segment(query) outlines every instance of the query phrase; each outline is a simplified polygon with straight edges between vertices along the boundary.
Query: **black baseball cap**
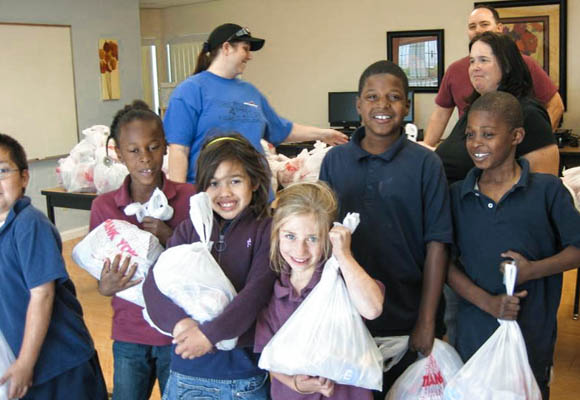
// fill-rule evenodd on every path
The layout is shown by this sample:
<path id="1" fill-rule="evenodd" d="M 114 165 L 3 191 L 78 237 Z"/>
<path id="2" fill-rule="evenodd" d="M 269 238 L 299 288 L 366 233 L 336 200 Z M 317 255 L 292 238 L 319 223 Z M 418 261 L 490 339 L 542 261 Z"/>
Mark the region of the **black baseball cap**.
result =
<path id="1" fill-rule="evenodd" d="M 260 50 L 266 41 L 263 39 L 252 37 L 248 28 L 242 27 L 236 24 L 226 23 L 215 28 L 211 33 L 207 41 L 207 51 L 211 51 L 217 48 L 226 42 L 235 42 L 242 41 L 250 43 L 250 50 L 255 51 Z"/>

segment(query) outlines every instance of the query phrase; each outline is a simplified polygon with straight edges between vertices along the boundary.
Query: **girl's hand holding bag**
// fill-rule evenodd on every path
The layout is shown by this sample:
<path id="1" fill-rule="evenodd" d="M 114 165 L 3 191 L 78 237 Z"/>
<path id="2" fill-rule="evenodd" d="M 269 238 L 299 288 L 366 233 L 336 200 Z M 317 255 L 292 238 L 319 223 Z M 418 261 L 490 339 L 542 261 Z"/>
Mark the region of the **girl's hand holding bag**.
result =
<path id="1" fill-rule="evenodd" d="M 298 308 L 264 348 L 259 361 L 260 368 L 290 375 L 305 375 L 325 377 L 337 383 L 377 390 L 382 390 L 382 357 L 362 318 L 352 303 L 344 281 L 339 272 L 339 266 L 335 257 L 331 257 L 325 264 L 320 281 Z M 346 216 L 343 224 L 353 232 L 359 222 L 359 214 L 352 213 Z"/>
<path id="2" fill-rule="evenodd" d="M 160 291 L 200 324 L 213 319 L 218 316 L 236 295 L 236 290 L 210 252 L 213 243 L 210 240 L 213 224 L 213 213 L 209 196 L 203 191 L 190 198 L 190 217 L 194 227 L 200 238 L 199 242 L 171 247 L 161 254 L 153 270 L 155 281 Z M 235 346 L 238 338 L 233 338 L 216 343 L 216 347 L 221 350 L 232 350 Z M 144 311 L 144 317 L 151 324 L 150 320 Z"/>

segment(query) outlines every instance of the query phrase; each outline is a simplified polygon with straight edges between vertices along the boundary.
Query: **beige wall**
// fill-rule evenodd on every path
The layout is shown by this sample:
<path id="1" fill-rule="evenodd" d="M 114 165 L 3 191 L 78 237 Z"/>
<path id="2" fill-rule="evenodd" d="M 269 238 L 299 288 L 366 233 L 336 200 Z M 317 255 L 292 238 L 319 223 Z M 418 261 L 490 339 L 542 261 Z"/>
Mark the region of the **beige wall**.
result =
<path id="1" fill-rule="evenodd" d="M 327 92 L 356 90 L 359 76 L 367 65 L 386 56 L 386 31 L 429 29 L 445 29 L 445 65 L 467 54 L 466 19 L 473 5 L 472 1 L 444 0 L 435 1 L 421 0 L 390 1 L 384 0 L 233 0 L 219 0 L 195 5 L 169 8 L 161 11 L 163 34 L 166 38 L 195 33 L 206 33 L 223 22 L 233 22 L 250 27 L 254 35 L 267 39 L 265 47 L 257 53 L 243 76 L 262 91 L 281 115 L 300 123 L 327 126 Z M 580 50 L 568 44 L 568 111 L 565 116 L 565 126 L 573 128 L 580 123 L 580 97 L 575 89 L 580 87 L 580 78 L 573 74 L 580 60 Z M 433 106 L 434 94 L 415 94 L 415 118 L 419 127 L 425 128 Z M 580 2 L 569 1 L 568 29 L 570 38 L 580 37 Z M 153 32 L 156 28 L 147 25 L 152 19 L 142 17 L 142 31 Z M 147 14 L 151 10 L 141 10 Z"/>

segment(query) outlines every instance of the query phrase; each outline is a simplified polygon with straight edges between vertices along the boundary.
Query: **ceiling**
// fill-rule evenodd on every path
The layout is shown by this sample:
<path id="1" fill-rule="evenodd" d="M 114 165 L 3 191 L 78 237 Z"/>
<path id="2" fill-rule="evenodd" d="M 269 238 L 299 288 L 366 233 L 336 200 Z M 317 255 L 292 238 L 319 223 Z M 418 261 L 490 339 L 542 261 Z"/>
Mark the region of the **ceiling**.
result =
<path id="1" fill-rule="evenodd" d="M 217 0 L 139 0 L 140 8 L 165 8 L 190 4 L 208 2 Z"/>

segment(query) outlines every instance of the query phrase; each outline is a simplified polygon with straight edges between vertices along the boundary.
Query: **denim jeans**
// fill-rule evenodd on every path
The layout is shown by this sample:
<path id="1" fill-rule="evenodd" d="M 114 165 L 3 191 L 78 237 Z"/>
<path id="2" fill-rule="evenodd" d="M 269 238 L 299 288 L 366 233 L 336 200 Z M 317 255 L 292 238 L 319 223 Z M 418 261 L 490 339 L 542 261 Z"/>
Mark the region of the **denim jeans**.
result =
<path id="1" fill-rule="evenodd" d="M 205 400 L 232 400 L 236 399 L 251 400 L 265 400 L 269 399 L 269 387 L 268 374 L 266 373 L 246 379 L 226 380 L 192 377 L 184 375 L 171 371 L 169 379 L 163 396 L 163 400 L 188 400 L 192 399 Z"/>
<path id="2" fill-rule="evenodd" d="M 161 393 L 163 393 L 165 386 L 169 376 L 169 368 L 171 353 L 171 345 L 165 346 L 155 346 L 124 342 L 118 341 L 114 341 L 113 345 L 114 367 L 114 373 L 113 400 L 146 400 L 150 397 L 156 378 L 158 379 Z"/>

